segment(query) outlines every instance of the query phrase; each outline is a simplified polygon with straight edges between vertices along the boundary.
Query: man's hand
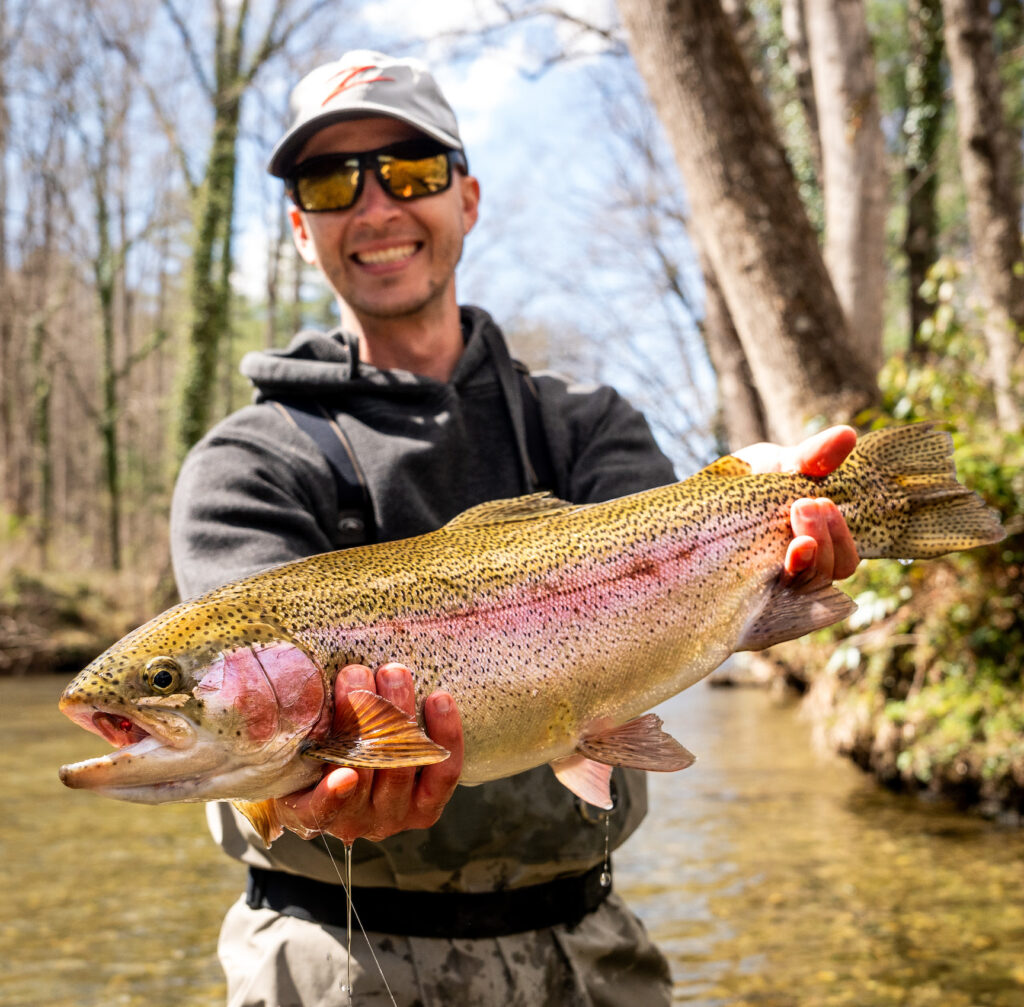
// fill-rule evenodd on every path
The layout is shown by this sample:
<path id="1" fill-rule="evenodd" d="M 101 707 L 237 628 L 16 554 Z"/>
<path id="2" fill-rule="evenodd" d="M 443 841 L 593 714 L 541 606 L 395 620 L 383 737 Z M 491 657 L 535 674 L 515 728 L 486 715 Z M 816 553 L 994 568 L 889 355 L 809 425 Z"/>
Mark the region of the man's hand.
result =
<path id="1" fill-rule="evenodd" d="M 794 584 L 814 588 L 851 576 L 859 561 L 854 542 L 844 519 L 834 503 L 826 499 L 799 499 L 792 505 L 791 516 L 794 538 L 788 548 L 784 563 L 785 576 Z M 780 472 L 797 472 L 803 475 L 821 477 L 830 473 L 842 463 L 856 444 L 857 434 L 851 427 L 835 425 L 793 447 L 762 443 L 737 451 L 734 455 L 749 463 L 755 473 Z"/>
<path id="2" fill-rule="evenodd" d="M 360 837 L 377 841 L 404 830 L 429 827 L 436 822 L 454 790 L 462 769 L 463 741 L 461 721 L 450 694 L 435 691 L 423 704 L 426 733 L 451 753 L 447 760 L 429 766 L 378 770 L 335 767 L 327 771 L 315 787 L 279 798 L 277 804 L 283 826 L 308 839 L 325 832 L 349 843 Z M 345 705 L 349 691 L 368 690 L 384 697 L 411 716 L 415 714 L 415 697 L 411 671 L 399 664 L 386 664 L 373 673 L 363 665 L 350 665 L 340 671 L 335 684 L 335 717 Z"/>

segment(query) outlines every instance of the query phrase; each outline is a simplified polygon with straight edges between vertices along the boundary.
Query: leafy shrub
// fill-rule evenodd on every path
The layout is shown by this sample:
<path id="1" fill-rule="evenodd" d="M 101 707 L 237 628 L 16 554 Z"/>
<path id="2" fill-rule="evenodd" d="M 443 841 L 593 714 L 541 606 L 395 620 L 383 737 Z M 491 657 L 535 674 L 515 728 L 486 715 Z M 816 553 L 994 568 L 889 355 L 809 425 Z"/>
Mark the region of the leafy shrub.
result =
<path id="1" fill-rule="evenodd" d="M 1000 512 L 1009 536 L 1001 544 L 906 567 L 888 560 L 864 565 L 845 587 L 860 603 L 860 611 L 842 627 L 826 630 L 804 646 L 800 661 L 822 669 L 809 675 L 813 702 L 826 711 L 826 730 L 833 744 L 891 785 L 914 790 L 927 789 L 988 810 L 1024 812 L 1024 470 L 1024 434 L 1000 430 L 979 360 L 985 359 L 977 310 L 963 290 L 965 276 L 959 263 L 944 259 L 934 267 L 925 289 L 937 308 L 920 332 L 923 353 L 892 355 L 881 374 L 883 401 L 879 412 L 859 417 L 865 428 L 925 420 L 937 421 L 953 434 L 958 477 Z M 832 655 L 825 660 L 822 643 Z"/>

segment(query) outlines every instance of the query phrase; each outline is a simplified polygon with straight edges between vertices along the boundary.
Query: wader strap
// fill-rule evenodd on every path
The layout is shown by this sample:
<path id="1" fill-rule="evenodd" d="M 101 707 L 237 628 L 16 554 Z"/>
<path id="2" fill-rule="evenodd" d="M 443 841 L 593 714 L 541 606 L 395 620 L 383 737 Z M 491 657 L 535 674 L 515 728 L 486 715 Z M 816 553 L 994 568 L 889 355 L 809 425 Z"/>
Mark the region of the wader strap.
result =
<path id="1" fill-rule="evenodd" d="M 390 888 L 353 887 L 353 905 L 365 930 L 401 936 L 480 939 L 538 930 L 561 924 L 573 927 L 602 904 L 611 891 L 611 884 L 601 885 L 604 864 L 599 864 L 585 873 L 531 886 L 484 893 L 409 891 Z M 246 897 L 250 909 L 268 909 L 310 922 L 342 928 L 346 927 L 347 909 L 344 888 L 339 884 L 330 884 L 295 875 L 250 866 Z"/>
<path id="2" fill-rule="evenodd" d="M 481 327 L 481 334 L 493 362 L 512 425 L 523 474 L 526 493 L 534 492 L 540 485 L 540 479 L 530 455 L 521 384 L 504 340 L 495 326 L 486 324 Z M 534 407 L 539 411 L 539 404 L 533 403 Z"/>
<path id="3" fill-rule="evenodd" d="M 328 462 L 335 479 L 339 509 L 356 508 L 361 510 L 366 527 L 366 541 L 373 541 L 375 537 L 373 529 L 373 510 L 366 478 L 348 438 L 331 413 L 318 401 L 311 399 L 298 400 L 278 399 L 269 402 L 312 439 Z"/>
<path id="4" fill-rule="evenodd" d="M 517 372 L 522 393 L 523 405 L 523 414 L 528 457 L 532 465 L 535 482 L 534 490 L 546 490 L 553 493 L 557 492 L 554 468 L 542 419 L 538 390 L 529 372 L 522 365 L 512 362 Z"/>

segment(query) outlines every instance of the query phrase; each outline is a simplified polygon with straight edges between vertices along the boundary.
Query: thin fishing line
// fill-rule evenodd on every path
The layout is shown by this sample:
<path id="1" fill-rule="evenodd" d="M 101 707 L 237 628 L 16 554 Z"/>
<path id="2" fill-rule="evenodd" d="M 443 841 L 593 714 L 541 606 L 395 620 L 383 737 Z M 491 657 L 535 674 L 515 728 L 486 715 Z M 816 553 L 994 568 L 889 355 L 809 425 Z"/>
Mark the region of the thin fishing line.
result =
<path id="1" fill-rule="evenodd" d="M 385 974 L 353 902 L 350 885 L 347 885 L 330 848 L 330 843 L 325 839 L 323 847 L 327 852 L 332 865 L 346 894 L 349 914 L 354 916 L 366 943 L 393 1007 L 398 1007 L 397 1002 L 387 981 Z M 310 808 L 317 829 L 323 836 L 324 832 L 314 809 Z M 348 967 L 351 968 L 351 955 L 350 951 L 351 931 L 351 923 L 349 919 L 348 928 L 349 951 L 348 956 Z M 353 995 L 352 984 L 349 978 L 348 987 L 350 1005 Z M 347 844 L 348 850 L 348 866 L 351 871 L 351 846 Z"/>
<path id="2" fill-rule="evenodd" d="M 345 842 L 345 869 L 346 911 L 347 959 L 347 982 L 350 1004 L 353 996 L 353 988 L 351 972 L 352 954 L 352 912 L 353 908 L 352 887 L 352 842 Z"/>

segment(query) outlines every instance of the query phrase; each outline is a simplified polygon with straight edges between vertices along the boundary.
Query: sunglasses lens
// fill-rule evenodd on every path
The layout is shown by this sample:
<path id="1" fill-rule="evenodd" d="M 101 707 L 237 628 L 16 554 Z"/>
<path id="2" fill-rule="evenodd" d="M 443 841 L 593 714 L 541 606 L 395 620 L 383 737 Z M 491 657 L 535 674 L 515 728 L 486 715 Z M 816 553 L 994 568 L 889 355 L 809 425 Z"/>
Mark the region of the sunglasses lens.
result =
<path id="1" fill-rule="evenodd" d="M 412 159 L 380 156 L 379 167 L 380 176 L 387 185 L 392 195 L 400 199 L 413 199 L 441 192 L 449 186 L 451 173 L 448 156 L 444 151 L 428 157 Z"/>
<path id="2" fill-rule="evenodd" d="M 365 154 L 316 157 L 300 165 L 291 182 L 290 191 L 298 205 L 305 211 L 334 211 L 347 209 L 353 205 L 361 189 L 362 173 L 373 165 L 381 183 L 395 199 L 409 200 L 442 192 L 450 186 L 452 174 L 448 151 L 431 144 L 426 151 L 421 141 L 408 142 Z"/>
<path id="3" fill-rule="evenodd" d="M 346 165 L 323 173 L 313 173 L 297 177 L 295 181 L 295 193 L 299 206 L 303 209 L 309 211 L 340 210 L 351 206 L 355 199 L 357 191 L 360 171 L 359 166 L 355 164 L 350 167 Z"/>

